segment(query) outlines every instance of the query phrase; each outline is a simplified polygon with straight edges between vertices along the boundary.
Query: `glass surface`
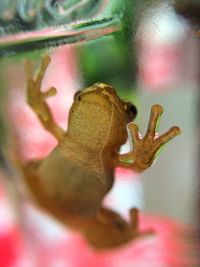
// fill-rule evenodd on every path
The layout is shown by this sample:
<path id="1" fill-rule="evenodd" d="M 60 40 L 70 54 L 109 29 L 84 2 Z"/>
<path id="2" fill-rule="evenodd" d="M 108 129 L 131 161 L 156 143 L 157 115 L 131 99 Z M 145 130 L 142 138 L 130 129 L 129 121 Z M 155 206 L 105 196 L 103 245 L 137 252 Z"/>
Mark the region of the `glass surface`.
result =
<path id="1" fill-rule="evenodd" d="M 52 267 L 61 266 L 80 267 L 85 266 L 168 267 L 196 266 L 190 250 L 196 251 L 190 239 L 197 222 L 195 193 L 197 185 L 197 167 L 198 123 L 196 119 L 199 78 L 199 44 L 193 28 L 187 20 L 177 14 L 172 4 L 167 1 L 125 1 L 118 0 L 102 1 L 9 1 L 3 0 L 0 4 L 1 23 L 0 28 L 0 76 L 1 80 L 0 97 L 0 159 L 1 167 L 0 209 L 2 230 L 0 232 L 0 244 L 3 266 L 35 267 L 42 266 Z M 110 193 L 106 196 L 105 205 L 111 207 L 128 219 L 129 208 L 136 207 L 141 211 L 139 226 L 141 230 L 153 229 L 157 233 L 153 236 L 136 240 L 114 250 L 97 251 L 90 247 L 82 235 L 59 222 L 36 203 L 35 199 L 25 183 L 20 166 L 32 160 L 44 158 L 56 147 L 57 141 L 49 132 L 44 129 L 28 104 L 25 72 L 26 68 L 25 61 L 30 60 L 36 73 L 41 63 L 41 59 L 46 54 L 50 55 L 51 61 L 42 80 L 42 91 L 55 86 L 58 94 L 49 98 L 47 102 L 57 124 L 66 130 L 68 125 L 68 113 L 76 92 L 97 82 L 113 85 L 121 99 L 132 102 L 137 106 L 138 114 L 136 121 L 142 134 L 146 131 L 150 111 L 152 104 L 161 104 L 165 109 L 159 125 L 159 133 L 163 133 L 175 124 L 181 128 L 182 134 L 169 143 L 159 155 L 154 165 L 140 175 L 118 167 L 115 173 L 115 183 Z M 121 149 L 121 153 L 129 152 L 131 144 L 127 141 Z"/>

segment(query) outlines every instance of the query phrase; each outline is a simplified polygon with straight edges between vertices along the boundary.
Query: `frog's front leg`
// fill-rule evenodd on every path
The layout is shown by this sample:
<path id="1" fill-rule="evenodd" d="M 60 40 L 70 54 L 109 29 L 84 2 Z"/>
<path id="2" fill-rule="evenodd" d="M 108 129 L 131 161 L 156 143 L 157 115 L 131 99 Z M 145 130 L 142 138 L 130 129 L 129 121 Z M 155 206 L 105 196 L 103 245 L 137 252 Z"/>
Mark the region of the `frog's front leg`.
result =
<path id="1" fill-rule="evenodd" d="M 138 129 L 138 127 L 135 123 L 131 123 L 127 126 L 129 127 L 134 149 L 130 152 L 119 156 L 119 160 L 118 165 L 126 168 L 130 168 L 138 172 L 142 171 L 151 166 L 154 160 L 157 153 L 162 146 L 169 141 L 179 134 L 180 134 L 180 129 L 175 126 L 171 128 L 164 134 L 158 137 L 156 135 L 156 130 L 159 119 L 164 109 L 159 105 L 153 105 L 151 111 L 148 127 L 145 136 L 141 139 Z"/>
<path id="2" fill-rule="evenodd" d="M 52 96 L 56 95 L 57 91 L 54 87 L 52 87 L 46 92 L 41 92 L 41 84 L 46 70 L 50 62 L 50 57 L 46 55 L 46 56 L 43 57 L 41 65 L 36 77 L 34 77 L 32 65 L 30 61 L 28 59 L 25 63 L 25 69 L 27 84 L 27 101 L 40 120 L 45 129 L 55 136 L 56 139 L 61 140 L 64 134 L 64 132 L 54 121 L 53 117 L 49 108 L 45 100 L 49 97 Z"/>

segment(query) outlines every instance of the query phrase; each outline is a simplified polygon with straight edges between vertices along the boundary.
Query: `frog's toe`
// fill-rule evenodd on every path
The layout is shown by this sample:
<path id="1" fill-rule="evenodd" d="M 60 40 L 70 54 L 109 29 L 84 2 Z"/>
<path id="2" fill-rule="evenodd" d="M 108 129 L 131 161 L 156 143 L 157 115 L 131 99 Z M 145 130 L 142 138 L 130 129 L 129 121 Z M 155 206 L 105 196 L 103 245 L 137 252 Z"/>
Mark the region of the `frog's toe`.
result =
<path id="1" fill-rule="evenodd" d="M 46 56 L 45 54 L 42 58 L 42 64 L 40 65 L 47 66 L 48 66 L 51 60 L 50 56 L 46 54 Z"/>
<path id="2" fill-rule="evenodd" d="M 130 222 L 131 226 L 134 231 L 138 229 L 139 219 L 139 210 L 136 208 L 131 208 L 129 214 L 130 212 Z"/>
<path id="3" fill-rule="evenodd" d="M 176 126 L 175 126 L 170 129 L 171 133 L 175 136 L 179 135 L 181 132 L 180 128 Z"/>
<path id="4" fill-rule="evenodd" d="M 156 131 L 157 126 L 159 119 L 163 112 L 163 107 L 157 104 L 152 106 L 151 111 L 150 117 L 147 130 L 145 137 L 145 139 L 152 139 L 150 140 L 154 139 L 154 138 Z"/>
<path id="5" fill-rule="evenodd" d="M 139 142 L 140 140 L 140 135 L 139 130 L 137 124 L 136 124 L 132 122 L 133 123 L 129 123 L 128 125 L 128 128 L 130 131 L 131 136 L 133 141 L 135 142 Z"/>
<path id="6" fill-rule="evenodd" d="M 162 106 L 158 104 L 154 104 L 151 109 L 151 111 L 154 115 L 155 114 L 161 115 L 162 114 L 164 109 L 163 108 Z"/>
<path id="7" fill-rule="evenodd" d="M 156 146 L 159 147 L 170 141 L 172 139 L 181 133 L 181 131 L 179 127 L 175 126 L 171 128 L 165 133 L 158 138 L 157 138 L 156 142 Z"/>
<path id="8" fill-rule="evenodd" d="M 41 65 L 37 75 L 36 76 L 36 84 L 39 89 L 41 86 L 42 81 L 47 68 L 51 60 L 51 58 L 47 55 L 45 55 L 42 59 Z"/>
<path id="9" fill-rule="evenodd" d="M 51 87 L 49 90 L 43 93 L 42 94 L 42 99 L 45 100 L 50 97 L 53 96 L 55 96 L 57 93 L 57 89 L 55 87 Z"/>

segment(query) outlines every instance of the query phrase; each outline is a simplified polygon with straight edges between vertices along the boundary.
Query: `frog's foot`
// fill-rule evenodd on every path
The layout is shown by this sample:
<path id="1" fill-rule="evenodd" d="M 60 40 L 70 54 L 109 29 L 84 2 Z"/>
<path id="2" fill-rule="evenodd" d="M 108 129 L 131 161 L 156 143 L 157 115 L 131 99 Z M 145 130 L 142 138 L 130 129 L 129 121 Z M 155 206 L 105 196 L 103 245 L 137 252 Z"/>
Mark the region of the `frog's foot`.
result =
<path id="1" fill-rule="evenodd" d="M 112 225 L 120 229 L 122 229 L 126 227 L 127 226 L 127 222 L 117 213 L 107 208 L 103 207 L 101 207 L 100 210 L 97 215 L 98 218 L 100 222 L 108 225 Z"/>
<path id="2" fill-rule="evenodd" d="M 50 57 L 46 55 L 42 58 L 42 61 L 39 70 L 35 75 L 33 72 L 33 68 L 31 63 L 28 59 L 25 63 L 25 69 L 27 84 L 27 101 L 29 105 L 38 117 L 46 130 L 47 130 L 55 136 L 58 140 L 62 139 L 64 132 L 54 121 L 53 117 L 49 108 L 45 100 L 49 97 L 52 96 L 56 95 L 57 91 L 56 88 L 52 87 L 48 90 L 46 92 L 42 92 L 41 89 L 42 80 L 43 80 L 46 70 L 50 62 Z"/>
<path id="3" fill-rule="evenodd" d="M 49 115 L 48 110 L 46 107 L 45 101 L 48 97 L 56 95 L 57 91 L 56 88 L 52 87 L 47 91 L 42 93 L 41 88 L 41 84 L 44 77 L 44 75 L 48 66 L 50 62 L 50 57 L 46 55 L 42 58 L 42 62 L 39 70 L 37 74 L 35 75 L 34 76 L 33 69 L 31 62 L 28 59 L 25 63 L 25 70 L 27 82 L 27 101 L 37 115 L 38 115 L 46 121 Z"/>
<path id="4" fill-rule="evenodd" d="M 152 235 L 152 231 L 145 231 L 141 232 L 138 228 L 138 209 L 130 209 L 130 222 L 125 221 L 120 215 L 115 212 L 108 209 L 103 208 L 103 209 L 94 219 L 90 218 L 87 226 L 84 230 L 85 237 L 91 245 L 97 249 L 101 249 L 118 247 L 134 240 L 135 239 L 149 237 L 147 236 Z"/>
<path id="5" fill-rule="evenodd" d="M 164 144 L 168 142 L 180 133 L 180 129 L 175 126 L 171 128 L 164 134 L 158 137 L 156 135 L 156 131 L 159 119 L 164 109 L 159 105 L 153 105 L 151 111 L 148 127 L 145 136 L 141 138 L 138 130 L 138 126 L 134 123 L 130 123 L 128 126 L 131 136 L 134 148 L 134 151 L 119 156 L 120 166 L 133 169 L 136 171 L 141 171 L 152 165 L 156 155 L 159 150 Z"/>

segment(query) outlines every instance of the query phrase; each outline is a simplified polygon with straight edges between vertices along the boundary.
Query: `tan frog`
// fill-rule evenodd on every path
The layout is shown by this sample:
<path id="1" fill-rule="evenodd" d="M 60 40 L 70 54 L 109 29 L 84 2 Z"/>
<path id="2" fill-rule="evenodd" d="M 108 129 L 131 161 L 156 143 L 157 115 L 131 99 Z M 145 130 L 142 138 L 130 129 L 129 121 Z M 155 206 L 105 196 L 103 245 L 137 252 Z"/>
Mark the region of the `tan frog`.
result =
<path id="1" fill-rule="evenodd" d="M 102 205 L 102 201 L 113 185 L 115 167 L 120 166 L 139 172 L 144 170 L 151 165 L 159 148 L 180 133 L 179 127 L 173 127 L 159 137 L 155 137 L 157 122 L 163 110 L 161 106 L 155 104 L 152 108 L 147 132 L 142 139 L 139 134 L 137 125 L 132 122 L 137 113 L 135 106 L 120 99 L 117 95 L 113 87 L 102 83 L 98 83 L 77 93 L 74 98 L 74 102 L 70 110 L 67 132 L 60 128 L 54 121 L 49 108 L 45 100 L 48 97 L 56 94 L 56 88 L 51 88 L 45 93 L 41 92 L 41 83 L 50 60 L 49 56 L 45 56 L 42 61 L 41 67 L 35 79 L 30 61 L 26 61 L 27 93 L 27 101 L 40 120 L 45 129 L 51 133 L 58 140 L 58 144 L 48 156 L 44 159 L 32 162 L 23 167 L 24 177 L 38 204 L 63 223 L 81 232 L 92 246 L 98 248 L 116 247 L 129 241 L 136 237 L 148 234 L 138 232 L 138 211 L 134 208 L 130 210 L 130 222 L 125 221 L 120 215 Z M 129 129 L 134 146 L 134 150 L 124 155 L 119 155 L 119 148 L 127 141 L 127 124 Z"/>

